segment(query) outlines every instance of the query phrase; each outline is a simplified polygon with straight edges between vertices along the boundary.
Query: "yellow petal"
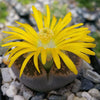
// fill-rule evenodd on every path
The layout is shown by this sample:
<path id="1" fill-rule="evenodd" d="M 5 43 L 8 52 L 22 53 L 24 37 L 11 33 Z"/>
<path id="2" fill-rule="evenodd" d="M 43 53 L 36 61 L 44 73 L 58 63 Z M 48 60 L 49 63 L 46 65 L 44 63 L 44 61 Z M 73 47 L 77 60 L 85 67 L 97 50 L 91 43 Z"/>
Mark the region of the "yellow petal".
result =
<path id="1" fill-rule="evenodd" d="M 73 73 L 77 75 L 78 73 L 78 72 L 74 64 L 68 56 L 63 53 L 63 52 L 60 51 L 58 52 L 60 56 L 66 65 Z"/>
<path id="2" fill-rule="evenodd" d="M 20 25 L 26 29 L 28 29 L 28 33 L 32 35 L 30 36 L 34 35 L 32 36 L 36 38 L 33 39 L 38 38 L 37 32 L 35 31 L 33 27 L 28 24 L 24 23 L 26 24 L 21 23 L 17 21 L 15 22 Z"/>
<path id="3" fill-rule="evenodd" d="M 77 48 L 75 49 L 84 48 L 93 48 L 97 45 L 96 44 L 90 43 L 84 43 L 78 42 L 80 43 L 71 43 L 63 45 L 60 47 L 58 48 L 60 49 L 64 50 L 62 49 L 73 48 Z"/>
<path id="4" fill-rule="evenodd" d="M 40 73 L 40 71 L 38 65 L 38 57 L 41 51 L 41 48 L 37 48 L 39 49 L 34 53 L 34 63 L 36 68 L 39 73 Z"/>
<path id="5" fill-rule="evenodd" d="M 66 47 L 61 47 L 62 49 L 60 50 L 70 50 L 70 49 L 74 50 L 87 54 L 91 55 L 95 55 L 95 52 L 92 51 L 86 48 L 82 45 L 81 46 L 81 42 L 80 45 L 78 45 L 74 43 L 72 44 L 74 45 L 72 45 L 67 46 L 66 44 Z"/>
<path id="6" fill-rule="evenodd" d="M 10 54 L 8 59 L 10 60 L 11 57 L 17 52 L 23 48 L 17 48 L 19 47 L 15 48 L 7 52 L 7 55 Z M 23 49 L 25 49 L 24 47 Z"/>
<path id="7" fill-rule="evenodd" d="M 70 12 L 67 14 L 66 15 L 63 19 L 61 23 L 60 25 L 59 23 L 59 25 L 56 30 L 55 31 L 57 35 L 59 31 L 60 32 L 65 26 L 69 24 L 72 19 L 71 17 L 71 13 Z"/>
<path id="8" fill-rule="evenodd" d="M 87 35 L 88 36 L 83 36 L 85 37 L 81 39 L 81 41 L 86 42 L 94 42 L 96 40 L 92 37 Z"/>
<path id="9" fill-rule="evenodd" d="M 70 31 L 75 28 L 83 25 L 83 23 L 78 23 L 80 24 L 73 25 L 62 30 L 60 34 L 63 34 L 67 32 L 67 31 L 71 32 Z"/>
<path id="10" fill-rule="evenodd" d="M 58 54 L 57 53 L 56 49 L 54 48 L 51 49 L 51 50 L 53 58 L 54 61 L 58 69 L 62 68 L 61 67 L 60 58 Z"/>
<path id="11" fill-rule="evenodd" d="M 6 52 L 5 52 L 4 56 L 8 55 L 10 50 L 11 50 L 11 48 L 10 46 Z"/>
<path id="12" fill-rule="evenodd" d="M 92 48 L 96 47 L 96 44 L 92 43 L 88 43 L 78 42 L 74 42 L 76 43 L 71 43 L 63 45 L 62 47 L 65 48 L 76 47 L 80 48 L 79 47 Z"/>
<path id="13" fill-rule="evenodd" d="M 82 47 L 91 48 L 97 47 L 96 46 L 96 44 L 92 43 L 80 43 L 84 46 Z"/>
<path id="14" fill-rule="evenodd" d="M 63 50 L 65 50 L 71 52 L 75 54 L 86 61 L 86 62 L 90 63 L 90 61 L 89 57 L 85 54 L 82 53 L 78 50 L 70 48 L 67 48 Z"/>
<path id="15" fill-rule="evenodd" d="M 20 76 L 19 74 L 20 78 L 24 70 L 26 65 L 30 59 L 34 54 L 35 53 L 32 53 L 28 55 L 24 61 L 20 70 Z"/>
<path id="16" fill-rule="evenodd" d="M 9 43 L 3 44 L 2 47 L 10 46 L 13 47 L 17 46 L 22 47 L 26 47 L 34 51 L 35 50 L 38 48 L 33 45 L 27 42 L 11 42 Z"/>
<path id="17" fill-rule="evenodd" d="M 70 34 L 67 36 L 66 37 L 66 38 L 75 37 L 83 34 L 87 34 L 91 32 L 87 30 L 88 31 L 82 31 L 84 30 L 81 31 L 76 33 Z"/>
<path id="18" fill-rule="evenodd" d="M 27 35 L 27 33 L 23 30 L 17 27 L 10 26 L 6 26 L 9 28 L 13 31 L 24 35 Z M 9 34 L 13 34 L 12 33 L 4 31 L 2 31 Z"/>
<path id="19" fill-rule="evenodd" d="M 10 34 L 14 36 L 14 39 L 19 39 L 17 38 L 22 39 L 34 45 L 37 45 L 37 40 L 34 40 L 32 37 L 25 34 L 21 34 L 13 32 L 6 32 L 6 31 L 4 32 Z M 12 39 L 13 41 L 13 38 Z"/>
<path id="20" fill-rule="evenodd" d="M 41 19 L 43 18 L 39 18 L 42 16 L 39 16 L 39 13 L 37 9 L 33 6 L 32 7 L 34 13 L 34 17 L 37 24 L 39 30 L 41 30 L 43 27 L 43 23 L 41 23 Z"/>
<path id="21" fill-rule="evenodd" d="M 47 11 L 47 26 L 49 29 L 50 23 L 50 9 L 48 5 L 46 5 Z"/>
<path id="22" fill-rule="evenodd" d="M 78 41 L 82 38 L 83 38 L 84 34 L 83 34 L 81 35 L 80 35 L 74 38 L 70 38 L 61 42 L 55 45 L 57 45 L 57 47 L 58 47 L 62 46 L 68 43 Z"/>
<path id="23" fill-rule="evenodd" d="M 70 11 L 69 14 L 68 12 L 64 18 L 63 17 L 62 23 L 65 23 L 71 16 L 72 15 Z"/>
<path id="24" fill-rule="evenodd" d="M 46 62 L 47 54 L 46 49 L 42 49 L 41 52 L 41 59 L 43 64 L 47 63 Z"/>
<path id="25" fill-rule="evenodd" d="M 39 21 L 40 19 L 41 28 L 43 28 L 43 23 L 42 14 L 38 9 Z"/>
<path id="26" fill-rule="evenodd" d="M 51 27 L 50 27 L 51 29 L 52 31 L 57 21 L 56 17 L 54 15 L 51 23 Z"/>
<path id="27" fill-rule="evenodd" d="M 7 36 L 7 37 L 1 40 L 4 42 L 6 42 L 12 40 L 16 40 L 21 39 L 21 38 L 17 36 L 16 37 L 13 35 L 9 35 L 11 36 Z"/>
<path id="28" fill-rule="evenodd" d="M 16 59 L 21 56 L 23 54 L 28 53 L 33 51 L 29 49 L 25 49 L 23 50 L 22 50 L 18 52 L 12 57 L 10 62 L 8 66 L 9 67 L 13 66 L 11 65 L 16 61 L 14 60 L 18 60 Z"/>
<path id="29" fill-rule="evenodd" d="M 61 32 L 59 32 L 59 34 L 55 38 L 56 41 L 59 37 L 63 38 L 63 37 L 69 36 L 69 35 L 73 35 L 73 34 L 83 34 L 83 31 L 84 33 L 87 34 L 85 33 L 86 31 L 88 31 L 88 28 L 78 28 L 78 29 L 71 29 L 70 31 L 63 32 L 63 30 Z M 66 30 L 67 28 L 65 28 Z M 84 32 L 85 31 L 85 32 Z"/>
<path id="30" fill-rule="evenodd" d="M 75 29 L 71 31 L 66 33 L 60 34 L 57 35 L 55 39 L 56 44 L 57 44 L 64 40 L 68 38 L 73 38 L 83 34 L 84 35 L 90 33 L 90 31 L 82 29 L 81 31 L 77 30 L 75 30 Z M 86 27 L 86 29 L 87 29 L 87 28 Z M 85 37 L 84 36 L 84 38 L 85 38 Z"/>
<path id="31" fill-rule="evenodd" d="M 32 48 L 27 47 L 24 45 L 20 46 L 18 46 L 13 49 L 6 54 L 10 54 L 8 59 L 10 60 L 11 57 L 17 53 L 15 52 L 18 52 L 24 49 L 28 49 L 27 48 L 33 51 L 33 52 L 37 50 Z"/>
<path id="32" fill-rule="evenodd" d="M 95 55 L 95 52 L 92 51 L 88 49 L 84 48 L 79 48 L 80 52 L 91 55 Z"/>
<path id="33" fill-rule="evenodd" d="M 58 27 L 61 23 L 62 22 L 62 18 L 60 18 L 58 22 L 54 28 L 53 31 L 56 31 Z M 56 32 L 55 33 L 56 35 Z"/>
<path id="34" fill-rule="evenodd" d="M 44 27 L 47 27 L 47 17 L 46 16 L 42 16 L 44 17 Z"/>

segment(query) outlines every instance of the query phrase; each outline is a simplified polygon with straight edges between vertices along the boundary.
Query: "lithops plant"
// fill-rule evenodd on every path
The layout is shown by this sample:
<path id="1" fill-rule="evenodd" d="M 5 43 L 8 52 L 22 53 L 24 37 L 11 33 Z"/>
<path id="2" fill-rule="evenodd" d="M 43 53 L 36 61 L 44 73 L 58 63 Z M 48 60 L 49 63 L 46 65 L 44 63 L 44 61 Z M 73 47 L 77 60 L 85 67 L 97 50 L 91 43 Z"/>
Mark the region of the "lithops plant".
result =
<path id="1" fill-rule="evenodd" d="M 94 40 L 95 39 L 88 35 L 91 32 L 87 29 L 89 28 L 81 27 L 84 23 L 81 23 L 67 27 L 67 26 L 70 22 L 72 18 L 70 11 L 63 19 L 61 18 L 57 21 L 56 17 L 54 15 L 51 22 L 50 21 L 50 10 L 48 5 L 46 6 L 47 10 L 47 16 L 43 16 L 41 12 L 39 11 L 33 6 L 32 7 L 34 13 L 32 15 L 34 18 L 37 24 L 38 30 L 38 32 L 35 31 L 33 27 L 26 23 L 22 23 L 15 21 L 21 26 L 19 27 L 7 26 L 13 31 L 9 32 L 5 31 L 3 32 L 8 34 L 10 35 L 4 39 L 7 41 L 13 40 L 15 42 L 11 42 L 1 45 L 4 47 L 8 47 L 8 49 L 15 47 L 15 48 L 7 52 L 6 55 L 10 54 L 9 58 L 10 62 L 8 66 L 9 67 L 13 66 L 12 67 L 13 70 L 22 83 L 23 83 L 30 88 L 39 91 L 48 91 L 50 90 L 59 88 L 73 81 L 78 73 L 78 69 L 79 71 L 81 67 L 81 58 L 85 60 L 86 62 L 90 63 L 90 59 L 89 59 L 88 55 L 95 55 L 95 53 L 89 49 L 87 48 L 94 48 L 96 45 L 94 43 L 90 43 L 94 41 Z M 14 40 L 21 40 L 19 39 L 23 40 L 18 42 Z"/>

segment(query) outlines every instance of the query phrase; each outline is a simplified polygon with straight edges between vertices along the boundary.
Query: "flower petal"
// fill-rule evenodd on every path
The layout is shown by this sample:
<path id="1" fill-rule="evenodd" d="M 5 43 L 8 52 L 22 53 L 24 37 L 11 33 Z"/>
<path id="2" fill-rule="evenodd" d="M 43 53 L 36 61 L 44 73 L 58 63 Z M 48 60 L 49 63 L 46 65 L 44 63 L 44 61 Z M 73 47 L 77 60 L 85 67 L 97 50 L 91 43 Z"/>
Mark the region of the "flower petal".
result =
<path id="1" fill-rule="evenodd" d="M 62 68 L 61 67 L 60 58 L 58 54 L 56 49 L 54 48 L 51 49 L 51 50 L 53 58 L 54 61 L 58 69 Z"/>
<path id="2" fill-rule="evenodd" d="M 83 23 L 78 23 L 80 24 L 73 25 L 62 30 L 59 34 L 63 34 L 69 32 L 73 29 L 75 28 L 83 25 Z"/>
<path id="3" fill-rule="evenodd" d="M 14 60 L 18 60 L 16 59 L 21 56 L 23 54 L 28 53 L 33 51 L 31 50 L 27 48 L 28 49 L 24 49 L 18 52 L 12 57 L 10 62 L 8 66 L 9 67 L 13 66 L 11 65 L 16 61 Z"/>
<path id="4" fill-rule="evenodd" d="M 12 32 L 2 31 L 5 33 L 9 34 L 13 36 L 12 40 L 17 39 L 23 39 L 23 40 L 35 45 L 37 45 L 37 40 L 34 40 L 32 37 L 25 34 L 23 34 Z M 25 32 L 24 31 L 24 33 L 25 33 Z"/>
<path id="5" fill-rule="evenodd" d="M 25 42 L 13 42 L 7 43 L 2 45 L 2 47 L 10 46 L 13 47 L 17 46 L 22 47 L 26 47 L 33 50 L 33 51 L 37 49 L 38 48 L 33 45 L 29 43 L 24 41 Z"/>
<path id="6" fill-rule="evenodd" d="M 88 28 L 82 28 L 81 30 L 79 29 L 74 29 L 69 32 L 61 34 L 58 34 L 55 39 L 56 44 L 61 43 L 59 42 L 66 40 L 64 39 L 73 38 L 83 34 L 85 35 L 91 32 L 88 30 L 86 29 Z"/>
<path id="7" fill-rule="evenodd" d="M 19 33 L 23 35 L 24 36 L 25 35 L 26 37 L 27 33 L 25 31 L 17 27 L 10 26 L 6 26 L 9 28 L 13 31 L 17 33 Z M 12 33 L 6 31 L 2 31 L 5 33 L 12 34 Z"/>
<path id="8" fill-rule="evenodd" d="M 38 38 L 37 32 L 35 31 L 33 27 L 28 24 L 24 23 L 26 24 L 21 23 L 17 21 L 15 22 L 20 25 L 26 29 L 28 30 L 28 36 L 30 34 L 33 38 L 36 37 L 34 38 Z"/>
<path id="9" fill-rule="evenodd" d="M 49 29 L 50 23 L 50 9 L 48 5 L 46 5 L 47 11 L 47 26 Z"/>
<path id="10" fill-rule="evenodd" d="M 78 45 L 72 45 L 74 46 L 70 45 L 65 47 L 61 47 L 62 49 L 60 50 L 68 50 L 68 51 L 72 49 L 73 50 L 79 51 L 79 52 L 91 55 L 95 55 L 95 52 L 92 51 L 84 47 L 81 46 L 83 45 L 78 46 L 80 45 L 76 46 Z"/>
<path id="11" fill-rule="evenodd" d="M 20 70 L 20 74 L 19 77 L 21 77 L 24 70 L 26 66 L 26 65 L 30 59 L 34 54 L 35 53 L 32 53 L 28 55 L 24 61 Z"/>
<path id="12" fill-rule="evenodd" d="M 62 52 L 60 51 L 58 51 L 59 54 L 62 59 L 68 68 L 76 75 L 78 74 L 78 72 L 74 64 L 69 57 Z"/>
<path id="13" fill-rule="evenodd" d="M 34 54 L 34 58 L 33 58 L 35 66 L 38 72 L 40 73 L 40 71 L 38 65 L 38 57 L 41 51 L 41 48 L 38 48 L 36 52 Z"/>
<path id="14" fill-rule="evenodd" d="M 75 54 L 86 61 L 86 62 L 90 63 L 90 59 L 89 58 L 86 54 L 82 53 L 78 50 L 70 48 L 66 49 L 63 49 L 70 52 L 71 52 Z"/>
<path id="15" fill-rule="evenodd" d="M 68 43 L 76 42 L 77 41 L 81 40 L 81 38 L 85 35 L 84 34 L 80 35 L 74 38 L 70 38 L 61 42 L 55 45 L 58 47 L 59 47 Z"/>
<path id="16" fill-rule="evenodd" d="M 92 51 L 88 49 L 84 48 L 79 48 L 80 52 L 91 55 L 95 55 L 95 52 Z"/>
<path id="17" fill-rule="evenodd" d="M 71 43 L 63 45 L 60 47 L 59 48 L 60 50 L 62 48 L 63 49 L 76 47 L 77 48 L 81 47 L 80 48 L 82 47 L 87 48 L 93 48 L 97 45 L 93 43 L 89 43 L 77 42 L 73 42 L 75 43 Z"/>
<path id="18" fill-rule="evenodd" d="M 83 36 L 85 37 L 81 39 L 81 41 L 86 42 L 94 42 L 96 40 L 92 37 L 87 35 L 85 36 Z"/>
<path id="19" fill-rule="evenodd" d="M 37 24 L 39 30 L 41 30 L 43 27 L 43 23 L 41 23 L 41 18 L 42 20 L 41 16 L 39 16 L 40 13 L 38 11 L 33 5 L 32 8 L 34 13 L 34 17 Z"/>
<path id="20" fill-rule="evenodd" d="M 46 16 L 42 16 L 44 17 L 44 27 L 48 27 L 47 22 L 47 17 Z"/>
<path id="21" fill-rule="evenodd" d="M 40 19 L 41 28 L 43 28 L 43 23 L 42 14 L 38 9 L 39 21 Z"/>
<path id="22" fill-rule="evenodd" d="M 1 40 L 5 42 L 12 40 L 15 41 L 13 40 L 18 40 L 23 39 L 17 36 L 15 38 L 15 35 L 11 35 L 9 36 L 8 36 L 5 38 Z"/>
<path id="23" fill-rule="evenodd" d="M 55 31 L 56 31 L 56 35 L 67 25 L 69 24 L 72 19 L 71 16 L 71 12 L 70 12 L 67 14 L 66 15 L 63 19 L 61 23 L 60 25 L 59 23 L 59 25 Z"/>
<path id="24" fill-rule="evenodd" d="M 56 32 L 55 32 L 58 27 L 61 23 L 62 22 L 62 18 L 60 18 L 58 22 L 54 28 L 53 30 L 55 33 L 56 35 Z"/>
<path id="25" fill-rule="evenodd" d="M 17 53 L 15 52 L 18 52 L 23 49 L 26 49 L 24 48 L 19 48 L 21 47 L 17 48 L 19 47 L 15 48 L 12 50 L 8 51 L 6 55 L 10 54 L 8 59 L 10 60 L 13 55 Z"/>
<path id="26" fill-rule="evenodd" d="M 41 59 L 43 64 L 47 63 L 46 62 L 47 54 L 46 49 L 42 49 L 41 52 Z"/>
<path id="27" fill-rule="evenodd" d="M 56 17 L 54 15 L 51 23 L 51 27 L 50 27 L 51 29 L 52 31 L 57 21 Z"/>

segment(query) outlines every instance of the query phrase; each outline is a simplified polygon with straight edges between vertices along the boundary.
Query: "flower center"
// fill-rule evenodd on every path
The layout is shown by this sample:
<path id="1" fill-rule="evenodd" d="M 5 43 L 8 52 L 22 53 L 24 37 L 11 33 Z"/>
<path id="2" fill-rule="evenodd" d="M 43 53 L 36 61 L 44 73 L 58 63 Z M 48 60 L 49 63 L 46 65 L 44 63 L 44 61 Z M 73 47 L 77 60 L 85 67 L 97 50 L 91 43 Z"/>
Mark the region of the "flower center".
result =
<path id="1" fill-rule="evenodd" d="M 54 34 L 52 30 L 48 28 L 44 28 L 40 30 L 39 35 L 40 40 L 38 46 L 41 47 L 39 46 L 46 48 L 44 49 L 48 48 L 52 48 L 56 46 L 55 45 L 53 39 Z"/>
<path id="2" fill-rule="evenodd" d="M 54 35 L 53 31 L 51 29 L 47 28 L 44 28 L 40 30 L 39 35 L 41 41 L 45 43 L 49 42 Z"/>

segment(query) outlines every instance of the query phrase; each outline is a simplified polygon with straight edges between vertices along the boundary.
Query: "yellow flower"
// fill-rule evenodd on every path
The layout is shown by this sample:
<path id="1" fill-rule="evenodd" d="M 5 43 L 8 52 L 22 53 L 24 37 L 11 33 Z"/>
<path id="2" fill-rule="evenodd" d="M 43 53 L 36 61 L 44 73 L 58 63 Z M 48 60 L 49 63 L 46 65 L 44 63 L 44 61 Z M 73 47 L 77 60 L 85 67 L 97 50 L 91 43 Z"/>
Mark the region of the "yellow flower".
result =
<path id="1" fill-rule="evenodd" d="M 15 48 L 10 51 L 9 51 L 6 53 L 11 55 L 9 56 L 10 62 L 9 67 L 11 67 L 11 66 L 15 61 L 19 57 L 24 54 L 27 54 L 27 56 L 22 65 L 20 72 L 20 76 L 21 76 L 23 72 L 25 67 L 29 60 L 33 57 L 33 60 L 36 68 L 39 73 L 40 73 L 40 71 L 38 65 L 38 60 L 40 53 L 41 55 L 41 62 L 45 65 L 47 61 L 53 59 L 54 62 L 57 68 L 60 69 L 61 67 L 60 58 L 61 58 L 68 68 L 75 74 L 79 73 L 78 72 L 73 62 L 72 61 L 65 52 L 66 51 L 71 52 L 75 54 L 86 61 L 86 62 L 90 63 L 90 61 L 88 55 L 95 55 L 95 53 L 87 48 L 94 48 L 96 45 L 92 43 L 90 43 L 94 41 L 94 38 L 93 38 L 88 35 L 91 32 L 88 30 L 89 29 L 84 27 L 78 28 L 76 27 L 79 27 L 83 25 L 83 23 L 76 24 L 69 27 L 66 27 L 70 22 L 72 18 L 71 19 L 71 15 L 70 11 L 63 19 L 61 17 L 58 22 L 55 16 L 53 16 L 51 23 L 50 20 L 50 10 L 48 5 L 46 6 L 47 10 L 47 16 L 43 16 L 40 11 L 37 10 L 34 6 L 32 7 L 34 14 L 32 14 L 37 24 L 39 32 L 37 32 L 29 25 L 25 23 L 25 24 L 19 22 L 15 22 L 18 23 L 20 26 L 21 27 L 25 28 L 23 29 L 18 28 L 20 27 L 7 26 L 13 31 L 11 32 L 7 32 L 5 31 L 3 32 L 9 34 L 9 36 L 5 38 L 7 41 L 14 40 L 24 40 L 22 41 L 17 42 L 12 42 L 1 45 L 4 47 L 6 46 L 10 48 L 15 47 Z M 44 18 L 44 22 L 43 20 Z"/>

